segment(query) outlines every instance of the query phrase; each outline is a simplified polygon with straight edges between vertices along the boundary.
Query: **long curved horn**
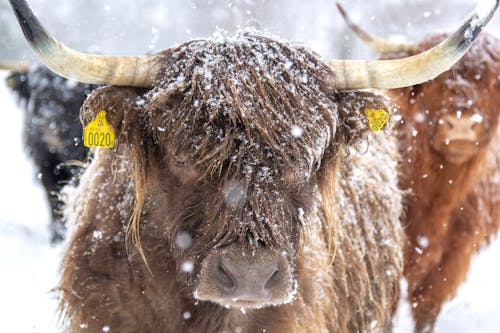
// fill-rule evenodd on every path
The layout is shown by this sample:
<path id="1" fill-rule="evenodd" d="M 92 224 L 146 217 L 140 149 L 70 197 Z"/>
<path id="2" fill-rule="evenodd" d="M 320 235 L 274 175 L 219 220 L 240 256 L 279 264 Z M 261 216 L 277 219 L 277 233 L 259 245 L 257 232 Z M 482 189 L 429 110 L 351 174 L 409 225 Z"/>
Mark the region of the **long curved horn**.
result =
<path id="1" fill-rule="evenodd" d="M 27 72 L 30 68 L 32 64 L 30 62 L 18 61 L 20 62 L 12 61 L 0 61 L 0 70 L 6 70 L 16 72 Z"/>
<path id="2" fill-rule="evenodd" d="M 25 36 L 30 45 L 42 62 L 52 70 L 62 76 L 79 82 L 104 85 L 127 86 L 151 88 L 158 69 L 157 56 L 110 56 L 86 54 L 74 50 L 60 43 L 48 33 L 30 9 L 25 0 L 9 0 Z"/>
<path id="3" fill-rule="evenodd" d="M 378 53 L 386 53 L 395 52 L 410 51 L 414 48 L 414 44 L 407 42 L 395 42 L 383 39 L 376 36 L 370 34 L 364 30 L 360 28 L 360 26 L 353 22 L 341 4 L 337 2 L 336 4 L 339 11 L 349 28 L 369 47 L 374 51 Z"/>
<path id="4" fill-rule="evenodd" d="M 426 51 L 410 57 L 399 59 L 368 61 L 358 60 L 331 60 L 325 62 L 331 67 L 335 74 L 335 85 L 337 89 L 354 89 L 373 88 L 392 89 L 410 86 L 425 82 L 434 78 L 454 65 L 467 51 L 475 39 L 492 17 L 498 6 L 500 0 L 482 0 L 456 32 L 436 46 Z"/>

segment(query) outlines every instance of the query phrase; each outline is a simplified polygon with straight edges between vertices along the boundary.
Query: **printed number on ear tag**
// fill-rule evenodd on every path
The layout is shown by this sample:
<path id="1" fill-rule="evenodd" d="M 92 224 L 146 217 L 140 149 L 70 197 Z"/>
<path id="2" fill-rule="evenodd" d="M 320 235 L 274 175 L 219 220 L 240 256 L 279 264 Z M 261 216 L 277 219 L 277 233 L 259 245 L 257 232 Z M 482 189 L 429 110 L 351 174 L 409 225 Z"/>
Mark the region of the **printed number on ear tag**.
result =
<path id="1" fill-rule="evenodd" d="M 114 130 L 108 122 L 106 118 L 106 110 L 101 110 L 91 122 L 84 128 L 83 135 L 83 141 L 85 147 L 112 148 L 114 147 Z"/>
<path id="2" fill-rule="evenodd" d="M 381 130 L 385 125 L 389 119 L 389 114 L 386 110 L 381 108 L 377 109 L 365 108 L 364 112 L 368 119 L 369 123 L 369 127 L 372 131 L 377 132 Z"/>

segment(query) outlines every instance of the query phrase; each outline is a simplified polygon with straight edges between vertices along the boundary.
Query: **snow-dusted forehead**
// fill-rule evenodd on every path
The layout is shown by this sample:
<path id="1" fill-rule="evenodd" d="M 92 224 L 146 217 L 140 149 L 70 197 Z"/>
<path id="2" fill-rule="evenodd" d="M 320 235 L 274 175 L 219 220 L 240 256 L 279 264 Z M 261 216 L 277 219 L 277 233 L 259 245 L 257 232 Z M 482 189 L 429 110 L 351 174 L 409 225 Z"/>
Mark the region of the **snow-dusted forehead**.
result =
<path id="1" fill-rule="evenodd" d="M 337 104 L 331 71 L 316 54 L 306 49 L 265 36 L 242 34 L 233 39 L 192 41 L 165 52 L 162 75 L 158 79 L 158 86 L 147 95 L 146 108 L 151 118 L 152 130 L 158 136 L 158 141 L 189 154 L 192 161 L 208 171 L 221 170 L 239 171 L 248 175 L 254 167 L 267 166 L 274 172 L 293 162 L 306 175 L 316 168 L 337 127 Z"/>

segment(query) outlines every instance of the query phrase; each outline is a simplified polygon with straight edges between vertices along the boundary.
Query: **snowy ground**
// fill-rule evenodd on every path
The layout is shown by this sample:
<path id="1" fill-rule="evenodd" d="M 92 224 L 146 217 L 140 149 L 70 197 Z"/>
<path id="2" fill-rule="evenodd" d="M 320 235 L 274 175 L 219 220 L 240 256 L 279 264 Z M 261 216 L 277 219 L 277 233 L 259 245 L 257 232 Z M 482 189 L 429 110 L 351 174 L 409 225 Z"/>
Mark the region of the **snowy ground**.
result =
<path id="1" fill-rule="evenodd" d="M 56 302 L 50 290 L 57 284 L 59 263 L 63 247 L 49 247 L 47 228 L 49 217 L 44 194 L 37 182 L 30 162 L 23 151 L 21 137 L 21 112 L 14 104 L 4 84 L 4 74 L 0 73 L 0 114 L 2 118 L 0 133 L 0 144 L 2 155 L 0 166 L 0 268 L 0 332 L 39 332 L 48 333 L 57 331 Z M 467 281 L 460 290 L 457 298 L 447 305 L 439 319 L 437 332 L 470 333 L 468 332 L 495 333 L 500 332 L 500 307 L 497 300 L 500 296 L 500 266 L 497 261 L 500 256 L 500 240 L 475 258 Z M 396 319 L 396 332 L 401 333 L 411 332 L 411 321 L 407 304 L 403 303 Z"/>
<path id="2" fill-rule="evenodd" d="M 44 192 L 36 180 L 32 165 L 23 151 L 21 137 L 22 114 L 15 105 L 4 84 L 4 74 L 0 73 L 0 114 L 2 118 L 0 133 L 0 150 L 3 156 L 0 163 L 0 268 L 0 332 L 42 332 L 46 333 L 55 332 L 56 322 L 55 310 L 57 305 L 50 292 L 56 284 L 61 248 L 53 248 L 49 246 L 48 235 L 49 212 L 46 204 Z"/>

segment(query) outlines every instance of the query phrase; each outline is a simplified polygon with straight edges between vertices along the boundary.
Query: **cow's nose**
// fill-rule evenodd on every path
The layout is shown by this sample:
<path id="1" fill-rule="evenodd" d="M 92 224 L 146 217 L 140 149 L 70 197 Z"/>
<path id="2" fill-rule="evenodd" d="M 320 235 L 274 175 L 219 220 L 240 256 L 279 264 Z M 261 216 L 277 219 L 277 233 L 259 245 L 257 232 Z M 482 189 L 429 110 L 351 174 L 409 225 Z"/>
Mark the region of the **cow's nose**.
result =
<path id="1" fill-rule="evenodd" d="M 469 141 L 474 142 L 478 140 L 477 125 L 482 121 L 478 120 L 478 115 L 462 115 L 459 119 L 452 115 L 446 115 L 441 118 L 440 123 L 446 125 L 441 130 L 443 134 L 448 140 L 448 142 L 459 141 Z"/>
<path id="2" fill-rule="evenodd" d="M 210 254 L 205 260 L 199 276 L 199 282 L 196 295 L 199 299 L 212 301 L 226 306 L 243 307 L 260 307 L 281 304 L 290 299 L 290 294 L 293 293 L 292 272 L 286 255 L 263 249 L 254 252 L 238 250 L 233 248 Z"/>
<path id="3" fill-rule="evenodd" d="M 283 277 L 279 267 L 278 259 L 274 258 L 270 260 L 240 260 L 240 258 L 231 257 L 226 255 L 220 255 L 217 266 L 214 282 L 230 298 L 248 301 L 258 301 L 270 298 L 270 290 Z"/>

